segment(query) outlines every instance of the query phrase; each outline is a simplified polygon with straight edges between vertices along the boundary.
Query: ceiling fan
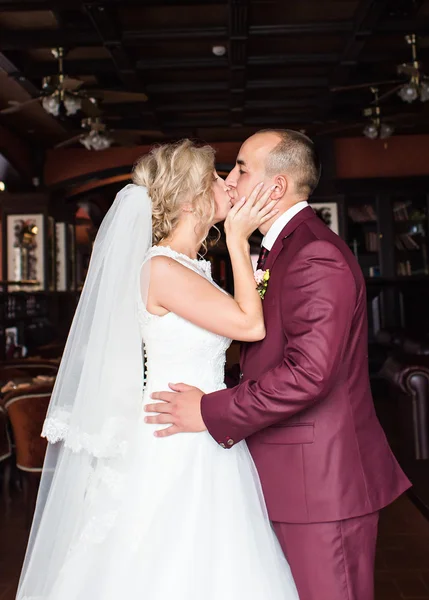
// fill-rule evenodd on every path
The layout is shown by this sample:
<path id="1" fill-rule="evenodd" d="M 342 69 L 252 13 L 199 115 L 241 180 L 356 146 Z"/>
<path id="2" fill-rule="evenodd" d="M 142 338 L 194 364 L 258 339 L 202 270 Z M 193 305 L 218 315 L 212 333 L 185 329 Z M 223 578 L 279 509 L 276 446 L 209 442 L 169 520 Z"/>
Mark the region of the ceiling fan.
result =
<path id="1" fill-rule="evenodd" d="M 381 115 L 381 111 L 379 103 L 380 101 L 378 90 L 376 87 L 371 87 L 370 89 L 374 97 L 373 101 L 371 106 L 363 110 L 363 116 L 369 119 L 365 126 L 362 133 L 370 139 L 385 139 L 391 136 L 394 132 L 394 126 L 382 120 Z"/>
<path id="2" fill-rule="evenodd" d="M 382 102 L 391 96 L 397 93 L 403 101 L 410 103 L 420 97 L 421 102 L 425 102 L 429 100 L 429 77 L 422 72 L 422 63 L 417 60 L 417 39 L 415 34 L 405 35 L 405 42 L 411 46 L 412 56 L 412 61 L 408 63 L 403 63 L 397 66 L 396 70 L 401 79 L 385 80 L 361 84 L 331 87 L 329 91 L 336 92 L 348 91 L 388 85 L 393 85 L 394 87 L 388 90 L 378 97 L 378 102 Z"/>
<path id="3" fill-rule="evenodd" d="M 86 118 L 81 121 L 81 127 L 86 131 L 68 139 L 55 145 L 54 148 L 63 148 L 79 142 L 88 150 L 103 150 L 109 148 L 113 142 L 112 133 L 103 122 L 99 116 L 95 117 L 90 117 Z"/>
<path id="4" fill-rule="evenodd" d="M 412 62 L 400 64 L 397 68 L 398 74 L 409 77 L 409 81 L 400 87 L 398 94 L 403 101 L 410 103 L 419 98 L 423 102 L 429 101 L 429 77 L 422 72 L 422 65 L 417 58 L 417 43 L 415 34 L 411 34 L 404 37 L 406 41 L 411 47 L 412 55 Z"/>
<path id="5" fill-rule="evenodd" d="M 395 124 L 403 120 L 411 119 L 416 119 L 415 113 L 403 113 L 391 114 L 385 119 L 382 115 L 380 101 L 384 96 L 379 96 L 379 92 L 378 87 L 372 86 L 369 88 L 374 98 L 371 102 L 362 112 L 363 119 L 353 123 L 346 123 L 320 131 L 318 135 L 325 135 L 332 134 L 359 128 L 362 130 L 363 135 L 371 139 L 386 139 L 394 134 Z"/>
<path id="6" fill-rule="evenodd" d="M 113 143 L 122 146 L 130 146 L 140 142 L 140 135 L 138 132 L 122 131 L 115 130 L 110 128 L 105 124 L 100 116 L 91 116 L 81 120 L 81 125 L 83 132 L 55 145 L 54 148 L 65 148 L 80 142 L 87 150 L 103 150 L 109 148 Z"/>
<path id="7" fill-rule="evenodd" d="M 85 93 L 80 90 L 83 83 L 81 80 L 70 77 L 64 74 L 64 50 L 62 47 L 50 50 L 58 62 L 58 75 L 43 77 L 42 89 L 40 95 L 27 101 L 21 102 L 9 101 L 10 106 L 0 111 L 0 114 L 4 115 L 16 113 L 40 101 L 45 111 L 56 117 L 63 115 L 69 116 L 77 113 L 82 107 L 84 100 L 92 101 Z"/>

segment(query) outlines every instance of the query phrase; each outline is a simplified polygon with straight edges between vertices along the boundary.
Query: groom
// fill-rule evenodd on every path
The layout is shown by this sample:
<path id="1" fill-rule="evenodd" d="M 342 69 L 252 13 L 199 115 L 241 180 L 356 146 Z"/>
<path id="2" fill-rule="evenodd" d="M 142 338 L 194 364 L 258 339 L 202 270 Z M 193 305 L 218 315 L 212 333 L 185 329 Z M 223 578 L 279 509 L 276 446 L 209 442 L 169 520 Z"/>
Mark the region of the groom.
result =
<path id="1" fill-rule="evenodd" d="M 181 384 L 171 386 L 174 392 L 153 393 L 153 398 L 167 403 L 147 405 L 146 411 L 162 413 L 146 420 L 156 423 L 173 423 L 172 427 L 157 433 L 161 437 L 184 431 L 208 431 L 222 448 L 229 449 L 245 438 L 259 472 L 270 518 L 291 568 L 301 600 L 372 600 L 374 560 L 379 510 L 391 502 L 410 486 L 392 454 L 374 411 L 367 366 L 367 326 L 365 285 L 360 268 L 346 244 L 323 224 L 306 202 L 318 183 L 320 169 L 313 144 L 306 136 L 291 130 L 263 130 L 245 141 L 241 148 L 234 168 L 226 180 L 234 200 L 249 195 L 258 182 L 276 186 L 271 198 L 278 200 L 280 214 L 261 228 L 263 239 L 259 268 L 271 271 L 263 304 L 267 336 L 259 342 L 245 344 L 241 356 L 241 381 L 238 386 L 206 395 L 196 388 Z"/>

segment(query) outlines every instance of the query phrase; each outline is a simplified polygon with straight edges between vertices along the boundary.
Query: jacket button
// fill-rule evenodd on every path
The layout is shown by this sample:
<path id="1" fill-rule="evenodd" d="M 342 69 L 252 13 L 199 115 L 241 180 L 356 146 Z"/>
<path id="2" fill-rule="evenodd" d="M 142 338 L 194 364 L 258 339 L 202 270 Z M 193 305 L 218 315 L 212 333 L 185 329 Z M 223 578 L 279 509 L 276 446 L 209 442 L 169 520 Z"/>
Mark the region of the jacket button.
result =
<path id="1" fill-rule="evenodd" d="M 226 447 L 224 443 L 220 443 L 220 445 L 219 443 L 220 447 L 222 447 L 224 450 Z"/>
<path id="2" fill-rule="evenodd" d="M 234 441 L 232 439 L 228 439 L 227 444 L 229 445 L 227 446 L 232 446 L 234 445 Z"/>
<path id="3" fill-rule="evenodd" d="M 240 381 L 243 377 L 243 372 L 240 372 L 239 377 Z"/>

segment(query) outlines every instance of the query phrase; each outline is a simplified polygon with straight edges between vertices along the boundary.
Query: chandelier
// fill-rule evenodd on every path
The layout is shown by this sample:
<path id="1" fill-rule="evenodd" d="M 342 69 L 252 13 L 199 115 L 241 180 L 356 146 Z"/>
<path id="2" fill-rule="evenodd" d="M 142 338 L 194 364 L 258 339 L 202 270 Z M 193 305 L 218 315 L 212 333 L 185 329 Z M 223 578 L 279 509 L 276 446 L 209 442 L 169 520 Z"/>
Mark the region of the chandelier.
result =
<path id="1" fill-rule="evenodd" d="M 364 127 L 362 133 L 368 138 L 373 140 L 376 139 L 385 139 L 394 134 L 394 126 L 381 120 L 381 112 L 379 102 L 378 88 L 372 87 L 370 89 L 374 96 L 374 106 L 371 107 L 364 110 L 364 116 L 369 117 L 369 120 Z"/>
<path id="2" fill-rule="evenodd" d="M 421 72 L 421 64 L 417 58 L 417 48 L 416 35 L 413 34 L 405 36 L 406 42 L 411 46 L 412 54 L 412 62 L 403 64 L 398 66 L 397 70 L 400 75 L 406 75 L 410 77 L 409 81 L 402 85 L 398 93 L 399 96 L 404 102 L 411 103 L 420 98 L 420 101 L 425 102 L 429 100 L 429 83 L 424 77 Z"/>
<path id="3" fill-rule="evenodd" d="M 44 77 L 42 88 L 46 94 L 42 100 L 42 105 L 45 111 L 53 116 L 57 117 L 61 114 L 65 114 L 69 116 L 76 114 L 82 107 L 82 98 L 76 90 L 83 83 L 78 80 L 65 77 L 63 66 L 64 52 L 63 48 L 51 49 L 52 54 L 58 61 L 58 70 L 57 81 L 54 83 L 54 77 Z M 54 86 L 54 90 L 51 94 L 49 92 Z"/>
<path id="4" fill-rule="evenodd" d="M 394 128 L 391 124 L 383 123 L 376 119 L 372 119 L 371 121 L 366 124 L 363 130 L 363 134 L 370 139 L 385 139 L 391 136 L 394 132 Z"/>
<path id="5" fill-rule="evenodd" d="M 43 98 L 42 105 L 46 112 L 56 117 L 60 115 L 62 105 L 64 107 L 64 111 L 68 117 L 75 114 L 81 109 L 82 103 L 81 99 L 79 97 L 71 95 L 64 91 L 62 92 L 57 89 L 54 93 Z"/>
<path id="6" fill-rule="evenodd" d="M 108 135 L 106 126 L 99 117 L 89 117 L 89 118 L 82 120 L 82 128 L 89 128 L 89 132 L 79 137 L 80 143 L 88 150 L 93 150 L 97 151 L 104 150 L 110 147 L 113 141 L 111 137 Z"/>

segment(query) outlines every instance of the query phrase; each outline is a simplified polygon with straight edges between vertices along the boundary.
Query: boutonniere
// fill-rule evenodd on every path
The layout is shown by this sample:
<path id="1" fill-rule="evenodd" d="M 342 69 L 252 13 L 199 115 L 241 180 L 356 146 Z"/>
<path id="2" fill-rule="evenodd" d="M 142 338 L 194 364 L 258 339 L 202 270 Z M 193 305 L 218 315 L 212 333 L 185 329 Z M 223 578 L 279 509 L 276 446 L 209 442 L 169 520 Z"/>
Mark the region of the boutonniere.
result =
<path id="1" fill-rule="evenodd" d="M 266 270 L 258 269 L 254 275 L 257 286 L 256 288 L 262 300 L 263 300 L 268 287 L 269 277 L 270 279 L 270 273 L 269 269 Z"/>

